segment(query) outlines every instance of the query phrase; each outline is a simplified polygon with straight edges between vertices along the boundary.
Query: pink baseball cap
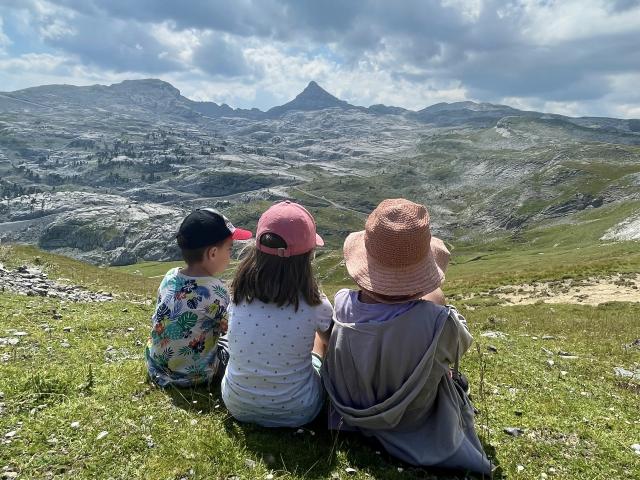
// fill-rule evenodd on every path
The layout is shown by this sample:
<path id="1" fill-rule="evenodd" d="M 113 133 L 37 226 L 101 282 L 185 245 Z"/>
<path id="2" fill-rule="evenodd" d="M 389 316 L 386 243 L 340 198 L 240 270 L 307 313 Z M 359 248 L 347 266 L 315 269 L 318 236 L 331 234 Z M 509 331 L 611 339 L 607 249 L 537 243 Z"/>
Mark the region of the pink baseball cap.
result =
<path id="1" fill-rule="evenodd" d="M 263 213 L 258 222 L 256 236 L 256 248 L 262 252 L 283 257 L 288 257 L 307 253 L 317 246 L 323 246 L 325 241 L 317 234 L 315 221 L 313 217 L 305 208 L 298 204 L 290 201 L 284 201 L 271 206 L 267 211 Z M 287 244 L 287 248 L 273 248 L 260 245 L 260 237 L 266 233 L 272 233 L 281 237 Z"/>

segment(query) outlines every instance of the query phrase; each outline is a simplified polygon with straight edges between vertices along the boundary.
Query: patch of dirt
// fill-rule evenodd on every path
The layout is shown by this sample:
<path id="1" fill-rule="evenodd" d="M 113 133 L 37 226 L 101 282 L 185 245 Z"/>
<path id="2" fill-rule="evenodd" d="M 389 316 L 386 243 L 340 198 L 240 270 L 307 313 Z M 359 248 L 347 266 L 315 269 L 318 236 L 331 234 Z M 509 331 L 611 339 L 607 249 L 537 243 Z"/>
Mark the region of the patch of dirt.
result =
<path id="1" fill-rule="evenodd" d="M 562 303 L 592 305 L 598 305 L 603 303 L 616 301 L 625 302 L 640 302 L 640 274 L 618 274 L 604 277 L 594 277 L 581 280 L 566 279 L 561 281 L 505 286 L 499 287 L 489 292 L 489 294 L 501 299 L 508 305 L 514 305 L 531 304 L 540 302 L 547 303 Z"/>

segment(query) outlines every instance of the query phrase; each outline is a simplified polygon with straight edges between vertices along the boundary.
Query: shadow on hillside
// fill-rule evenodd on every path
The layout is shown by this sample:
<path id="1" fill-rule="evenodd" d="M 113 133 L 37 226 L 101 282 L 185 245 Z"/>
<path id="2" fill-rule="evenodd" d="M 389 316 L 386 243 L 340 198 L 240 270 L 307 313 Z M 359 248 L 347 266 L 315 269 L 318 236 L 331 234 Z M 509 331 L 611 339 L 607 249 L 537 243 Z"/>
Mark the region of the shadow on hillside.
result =
<path id="1" fill-rule="evenodd" d="M 464 472 L 430 468 L 418 468 L 405 463 L 389 455 L 378 441 L 354 432 L 336 432 L 327 430 L 327 412 L 325 408 L 313 422 L 301 428 L 268 428 L 239 422 L 229 415 L 225 417 L 223 424 L 227 434 L 251 453 L 253 458 L 260 459 L 269 468 L 275 472 L 286 472 L 311 479 L 322 479 L 329 478 L 336 468 L 338 461 L 337 456 L 339 451 L 340 462 L 359 471 L 366 472 L 377 478 L 409 478 L 437 480 L 463 480 L 484 477 L 471 475 Z M 188 411 L 202 413 L 227 412 L 221 398 L 219 382 L 209 386 L 186 389 L 173 388 L 165 390 L 175 406 Z M 498 467 L 492 478 L 497 480 L 504 478 L 493 446 L 482 441 L 485 451 L 494 464 Z"/>
<path id="2" fill-rule="evenodd" d="M 502 480 L 504 477 L 495 456 L 495 449 L 490 445 L 483 444 L 486 453 L 496 467 L 492 477 L 456 470 L 428 467 L 417 467 L 404 462 L 387 453 L 382 445 L 374 438 L 369 438 L 355 432 L 339 432 L 342 445 L 341 450 L 345 455 L 348 462 L 353 468 L 364 471 L 368 471 L 374 476 L 382 470 L 403 474 L 397 478 L 410 478 L 436 480 L 459 480 L 482 479 Z"/>
<path id="3" fill-rule="evenodd" d="M 183 410 L 196 413 L 211 413 L 225 408 L 221 398 L 220 389 L 220 385 L 219 381 L 210 385 L 205 385 L 193 388 L 166 388 L 164 391 L 171 400 L 174 406 Z"/>
<path id="4" fill-rule="evenodd" d="M 225 420 L 224 424 L 227 434 L 249 451 L 253 453 L 254 458 L 261 459 L 266 466 L 276 472 L 286 472 L 310 479 L 327 479 L 336 466 L 336 449 L 333 445 L 330 434 L 326 428 L 326 414 L 321 413 L 314 421 L 300 428 L 268 428 L 250 424 L 242 423 L 230 417 Z"/>

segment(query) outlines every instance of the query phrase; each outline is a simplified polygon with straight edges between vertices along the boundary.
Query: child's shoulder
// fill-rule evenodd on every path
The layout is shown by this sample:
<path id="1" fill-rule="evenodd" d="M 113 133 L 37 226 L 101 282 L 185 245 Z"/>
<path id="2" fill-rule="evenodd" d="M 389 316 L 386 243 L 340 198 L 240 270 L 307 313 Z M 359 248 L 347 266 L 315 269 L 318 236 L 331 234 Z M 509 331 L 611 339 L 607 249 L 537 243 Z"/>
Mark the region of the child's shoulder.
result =
<path id="1" fill-rule="evenodd" d="M 358 292 L 357 291 L 345 288 L 338 290 L 335 295 L 334 300 L 334 304 L 336 308 L 337 308 L 345 303 L 350 300 L 352 295 Z"/>

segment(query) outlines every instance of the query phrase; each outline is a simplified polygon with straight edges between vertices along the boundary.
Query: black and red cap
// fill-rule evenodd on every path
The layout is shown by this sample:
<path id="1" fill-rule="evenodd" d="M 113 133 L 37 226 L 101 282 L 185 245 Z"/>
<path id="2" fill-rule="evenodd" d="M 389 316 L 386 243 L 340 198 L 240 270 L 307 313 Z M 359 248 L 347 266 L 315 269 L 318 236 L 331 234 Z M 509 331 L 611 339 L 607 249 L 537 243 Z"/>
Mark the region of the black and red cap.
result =
<path id="1" fill-rule="evenodd" d="M 192 212 L 184 219 L 179 228 L 177 235 L 180 247 L 184 249 L 192 250 L 216 244 L 231 236 L 235 240 L 246 240 L 251 238 L 253 234 L 249 231 L 244 229 L 234 227 L 231 223 L 223 214 L 216 210 L 211 208 L 199 208 Z"/>

